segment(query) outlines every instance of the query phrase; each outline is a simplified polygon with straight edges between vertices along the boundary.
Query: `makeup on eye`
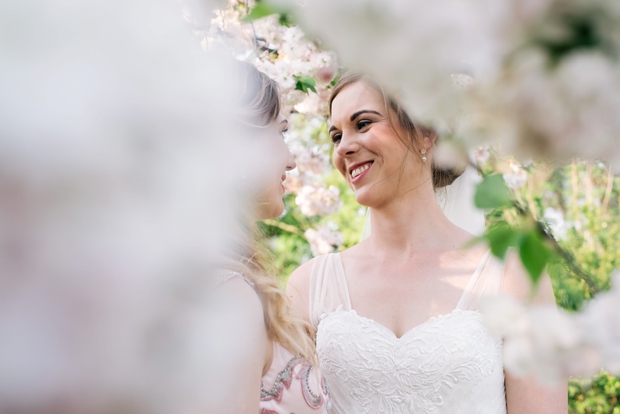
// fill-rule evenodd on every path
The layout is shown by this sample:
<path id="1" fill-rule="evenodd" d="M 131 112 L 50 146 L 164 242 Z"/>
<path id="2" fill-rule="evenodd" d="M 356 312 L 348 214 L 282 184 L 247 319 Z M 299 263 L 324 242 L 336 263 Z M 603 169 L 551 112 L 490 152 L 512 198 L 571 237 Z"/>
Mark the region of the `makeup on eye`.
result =
<path id="1" fill-rule="evenodd" d="M 342 133 L 335 133 L 331 135 L 331 139 L 333 144 L 336 144 L 340 142 Z"/>
<path id="2" fill-rule="evenodd" d="M 362 115 L 366 114 L 375 115 L 382 118 L 384 116 L 379 112 L 374 110 L 366 109 L 361 110 L 357 111 L 350 116 L 349 121 L 355 124 L 355 128 L 358 130 L 361 130 L 372 124 L 375 120 L 365 118 L 357 121 L 355 120 Z M 338 144 L 340 141 L 343 134 L 339 132 L 331 134 L 333 131 L 337 131 L 338 129 L 335 125 L 331 125 L 328 131 L 334 144 Z"/>
<path id="3" fill-rule="evenodd" d="M 357 129 L 359 130 L 363 129 L 373 123 L 373 121 L 366 119 L 361 119 L 363 120 L 359 120 L 356 125 L 357 125 Z"/>
<path id="4" fill-rule="evenodd" d="M 287 137 L 287 135 L 286 135 L 289 130 L 289 125 L 287 120 L 283 120 L 280 124 L 280 129 L 281 127 L 280 133 L 283 137 L 285 140 Z"/>

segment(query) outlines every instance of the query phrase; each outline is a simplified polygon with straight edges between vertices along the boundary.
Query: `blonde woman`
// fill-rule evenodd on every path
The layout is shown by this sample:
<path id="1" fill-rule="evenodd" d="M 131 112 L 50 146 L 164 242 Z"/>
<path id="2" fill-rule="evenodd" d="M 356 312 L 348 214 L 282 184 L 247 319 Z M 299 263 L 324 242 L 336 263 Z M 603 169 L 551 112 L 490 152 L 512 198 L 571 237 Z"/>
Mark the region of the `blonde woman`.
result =
<path id="1" fill-rule="evenodd" d="M 488 336 L 478 308 L 481 298 L 502 292 L 525 300 L 530 294 L 529 280 L 517 260 L 498 261 L 484 248 L 462 249 L 473 236 L 455 225 L 444 215 L 435 196 L 435 189 L 450 184 L 459 174 L 433 167 L 434 133 L 415 124 L 398 103 L 387 96 L 379 85 L 363 75 L 349 74 L 342 77 L 334 88 L 330 99 L 331 123 L 329 130 L 334 146 L 333 161 L 361 204 L 371 209 L 370 237 L 346 251 L 318 257 L 302 265 L 290 278 L 287 289 L 297 312 L 317 330 L 316 343 L 322 371 L 330 384 L 333 400 L 332 414 L 388 413 L 477 414 L 558 414 L 567 412 L 567 387 L 545 388 L 532 379 L 516 378 L 503 371 L 501 343 Z M 548 278 L 541 282 L 539 301 L 554 302 L 553 294 Z"/>
<path id="2" fill-rule="evenodd" d="M 284 207 L 282 199 L 284 189 L 282 183 L 286 178 L 286 172 L 295 168 L 295 163 L 283 139 L 288 122 L 280 113 L 280 101 L 277 84 L 250 64 L 239 62 L 237 70 L 242 92 L 239 102 L 242 110 L 238 120 L 250 128 L 250 138 L 260 140 L 260 145 L 265 147 L 264 153 L 269 154 L 268 168 L 250 197 L 251 206 L 247 222 L 242 224 L 243 230 L 236 237 L 238 246 L 230 253 L 219 280 L 216 296 L 226 298 L 220 311 L 224 314 L 216 331 L 221 343 L 232 349 L 219 350 L 227 357 L 217 363 L 225 364 L 225 374 L 216 386 L 217 390 L 211 408 L 223 413 L 250 414 L 325 414 L 330 401 L 326 384 L 313 367 L 316 360 L 314 344 L 307 334 L 307 323 L 290 316 L 289 300 L 279 286 L 275 276 L 266 270 L 264 256 L 257 246 L 252 229 L 255 221 L 277 217 L 282 214 Z"/>

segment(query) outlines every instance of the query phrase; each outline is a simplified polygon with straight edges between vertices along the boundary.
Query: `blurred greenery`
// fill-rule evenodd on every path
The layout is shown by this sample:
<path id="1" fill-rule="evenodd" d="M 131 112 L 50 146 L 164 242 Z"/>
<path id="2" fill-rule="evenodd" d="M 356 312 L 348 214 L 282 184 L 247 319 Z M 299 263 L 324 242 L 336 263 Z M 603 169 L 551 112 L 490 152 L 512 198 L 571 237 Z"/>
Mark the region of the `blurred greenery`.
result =
<path id="1" fill-rule="evenodd" d="M 605 373 L 602 373 L 591 380 L 572 380 L 569 384 L 569 412 L 572 414 L 586 414 L 601 413 L 610 414 L 620 414 L 620 379 Z"/>
<path id="2" fill-rule="evenodd" d="M 597 293 L 609 289 L 611 273 L 620 266 L 620 178 L 612 175 L 609 166 L 599 162 L 574 161 L 565 166 L 557 166 L 541 163 L 533 163 L 521 169 L 527 173 L 527 180 L 523 186 L 512 190 L 516 206 L 497 208 L 488 213 L 489 230 L 486 236 L 496 255 L 502 256 L 509 245 L 519 246 L 522 259 L 526 265 L 528 261 L 540 260 L 546 262 L 546 269 L 551 278 L 558 305 L 569 311 L 577 311 Z M 620 414 L 620 379 L 603 372 L 592 379 L 571 379 L 569 383 L 569 413 Z M 514 173 L 515 161 L 491 157 L 490 162 L 483 169 L 486 174 L 495 174 L 502 171 L 508 174 Z M 548 239 L 537 248 L 524 249 L 518 242 L 525 237 Z M 548 251 L 545 257 L 538 257 L 541 249 Z M 538 269 L 528 269 L 533 279 Z M 496 178 L 494 186 L 500 186 Z M 541 223 L 535 227 L 531 223 Z"/>

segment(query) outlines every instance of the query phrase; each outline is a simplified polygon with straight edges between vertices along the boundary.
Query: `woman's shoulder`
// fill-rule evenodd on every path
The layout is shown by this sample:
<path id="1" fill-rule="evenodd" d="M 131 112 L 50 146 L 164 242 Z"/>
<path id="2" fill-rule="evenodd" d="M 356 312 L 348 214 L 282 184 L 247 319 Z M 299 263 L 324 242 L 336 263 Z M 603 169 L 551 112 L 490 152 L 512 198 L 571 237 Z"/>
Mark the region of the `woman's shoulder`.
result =
<path id="1" fill-rule="evenodd" d="M 286 291 L 291 301 L 295 314 L 305 320 L 310 322 L 310 315 L 309 310 L 311 293 L 311 289 L 315 289 L 320 282 L 318 279 L 322 276 L 320 270 L 314 266 L 319 266 L 331 258 L 337 253 L 331 253 L 329 254 L 316 256 L 302 264 L 292 273 L 287 282 Z"/>
<path id="2" fill-rule="evenodd" d="M 313 272 L 314 267 L 332 258 L 340 252 L 336 253 L 332 253 L 321 255 L 316 256 L 300 265 L 291 275 L 288 282 L 290 285 L 291 283 L 295 286 L 309 286 L 311 276 Z"/>
<path id="3" fill-rule="evenodd" d="M 315 264 L 325 259 L 326 254 L 325 255 L 317 256 L 301 264 L 290 276 L 287 283 L 286 291 L 291 297 L 295 296 L 294 300 L 298 300 L 301 298 L 307 300 L 309 293 L 311 277 Z"/>
<path id="4" fill-rule="evenodd" d="M 222 271 L 218 276 L 214 291 L 215 300 L 226 302 L 230 305 L 244 305 L 237 308 L 239 309 L 246 310 L 247 313 L 254 315 L 258 309 L 262 314 L 262 303 L 253 283 L 249 278 L 241 273 L 233 271 Z"/>

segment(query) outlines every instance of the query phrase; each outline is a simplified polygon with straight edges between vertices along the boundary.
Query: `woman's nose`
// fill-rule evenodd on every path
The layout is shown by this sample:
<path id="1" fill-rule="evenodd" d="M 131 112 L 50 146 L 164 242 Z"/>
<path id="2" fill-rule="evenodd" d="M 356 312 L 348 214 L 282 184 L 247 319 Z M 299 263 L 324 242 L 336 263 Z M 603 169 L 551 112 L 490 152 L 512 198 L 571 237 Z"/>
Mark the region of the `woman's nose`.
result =
<path id="1" fill-rule="evenodd" d="M 296 168 L 296 163 L 289 150 L 289 158 L 286 165 L 286 171 L 290 171 Z"/>
<path id="2" fill-rule="evenodd" d="M 353 154 L 358 151 L 359 145 L 354 137 L 342 134 L 340 142 L 336 148 L 336 153 L 341 157 L 345 157 Z"/>

